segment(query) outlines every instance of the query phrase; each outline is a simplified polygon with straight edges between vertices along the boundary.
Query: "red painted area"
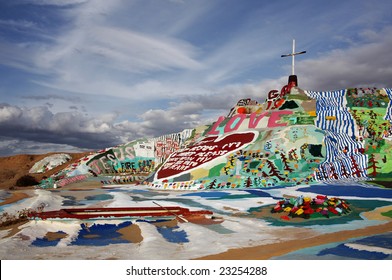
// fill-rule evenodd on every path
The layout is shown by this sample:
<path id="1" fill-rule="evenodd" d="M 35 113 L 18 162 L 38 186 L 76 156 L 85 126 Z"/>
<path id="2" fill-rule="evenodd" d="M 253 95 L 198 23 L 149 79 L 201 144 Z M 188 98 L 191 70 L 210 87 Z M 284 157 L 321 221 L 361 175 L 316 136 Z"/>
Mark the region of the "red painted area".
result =
<path id="1" fill-rule="evenodd" d="M 246 108 L 244 107 L 240 107 L 237 109 L 237 113 L 240 114 L 246 114 L 247 112 Z"/>
<path id="2" fill-rule="evenodd" d="M 67 218 L 70 219 L 90 219 L 105 218 L 128 217 L 132 217 L 136 218 L 143 217 L 160 217 L 177 216 L 181 215 L 185 217 L 195 215 L 212 215 L 213 212 L 206 210 L 201 210 L 191 211 L 190 209 L 176 206 L 169 206 L 165 207 L 129 207 L 107 208 L 71 208 L 42 212 L 31 212 L 27 214 L 30 219 L 63 219 Z"/>
<path id="3" fill-rule="evenodd" d="M 184 172 L 189 171 L 198 167 L 217 158 L 239 149 L 244 146 L 252 142 L 256 136 L 256 132 L 245 132 L 243 133 L 235 133 L 224 136 L 223 137 L 213 136 L 208 137 L 199 142 L 195 145 L 174 153 L 170 157 L 157 172 L 157 179 L 162 179 L 177 175 Z"/>

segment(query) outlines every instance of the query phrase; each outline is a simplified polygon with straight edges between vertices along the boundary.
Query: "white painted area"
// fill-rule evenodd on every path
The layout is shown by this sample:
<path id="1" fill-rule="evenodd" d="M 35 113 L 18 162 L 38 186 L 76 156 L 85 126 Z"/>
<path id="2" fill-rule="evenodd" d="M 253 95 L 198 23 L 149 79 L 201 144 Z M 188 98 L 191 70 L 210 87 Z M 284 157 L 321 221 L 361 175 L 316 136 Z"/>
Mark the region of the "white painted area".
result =
<path id="1" fill-rule="evenodd" d="M 133 147 L 135 152 L 135 156 L 137 157 L 141 157 L 154 158 L 154 142 L 152 141 L 148 141 L 150 142 L 142 142 L 138 143 Z"/>
<path id="2" fill-rule="evenodd" d="M 345 247 L 346 246 L 350 248 L 362 251 L 377 252 L 385 254 L 392 254 L 392 249 L 385 248 L 374 246 L 365 245 L 354 243 L 345 243 Z"/>
<path id="3" fill-rule="evenodd" d="M 56 167 L 65 163 L 71 159 L 72 157 L 68 154 L 56 154 L 45 157 L 44 159 L 43 159 L 35 163 L 31 169 L 30 169 L 29 173 L 43 173 Z"/>

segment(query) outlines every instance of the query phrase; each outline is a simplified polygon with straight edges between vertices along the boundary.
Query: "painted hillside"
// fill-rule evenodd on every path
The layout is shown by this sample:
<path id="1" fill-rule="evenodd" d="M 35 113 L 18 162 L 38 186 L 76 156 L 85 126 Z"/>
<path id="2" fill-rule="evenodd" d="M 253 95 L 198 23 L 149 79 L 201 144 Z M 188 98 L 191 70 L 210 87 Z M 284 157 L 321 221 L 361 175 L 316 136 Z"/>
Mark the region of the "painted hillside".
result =
<path id="1" fill-rule="evenodd" d="M 309 91 L 303 90 L 290 83 L 279 90 L 271 90 L 265 102 L 248 99 L 239 100 L 226 116 L 220 116 L 214 124 L 150 139 L 140 139 L 89 155 L 53 176 L 54 180 L 64 184 L 69 181 L 84 180 L 88 176 L 101 176 L 103 184 L 132 182 L 147 180 L 149 187 L 163 189 L 208 189 L 231 188 L 261 188 L 315 183 L 319 181 L 348 180 L 368 180 L 377 179 L 382 181 L 392 177 L 392 89 L 354 88 L 324 92 Z"/>

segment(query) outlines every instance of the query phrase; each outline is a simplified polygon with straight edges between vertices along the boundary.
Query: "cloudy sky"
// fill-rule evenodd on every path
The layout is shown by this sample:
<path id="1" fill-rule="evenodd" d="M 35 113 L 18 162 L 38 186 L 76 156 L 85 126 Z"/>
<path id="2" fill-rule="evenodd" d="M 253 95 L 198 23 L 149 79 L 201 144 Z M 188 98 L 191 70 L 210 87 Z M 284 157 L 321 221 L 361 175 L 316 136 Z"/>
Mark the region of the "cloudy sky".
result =
<path id="1" fill-rule="evenodd" d="M 296 70 L 301 88 L 311 90 L 333 90 L 350 87 L 392 87 L 392 1 L 334 0 L 329 1 L 307 0 L 243 0 L 12 0 L 0 0 L 0 156 L 22 153 L 41 153 L 51 151 L 97 150 L 143 137 L 158 136 L 212 122 L 220 115 L 226 115 L 237 100 L 248 97 L 263 102 L 269 90 L 282 88 L 291 70 L 291 58 L 280 58 L 281 54 L 290 53 L 293 38 L 298 51 L 306 50 L 307 54 L 296 57 Z"/>

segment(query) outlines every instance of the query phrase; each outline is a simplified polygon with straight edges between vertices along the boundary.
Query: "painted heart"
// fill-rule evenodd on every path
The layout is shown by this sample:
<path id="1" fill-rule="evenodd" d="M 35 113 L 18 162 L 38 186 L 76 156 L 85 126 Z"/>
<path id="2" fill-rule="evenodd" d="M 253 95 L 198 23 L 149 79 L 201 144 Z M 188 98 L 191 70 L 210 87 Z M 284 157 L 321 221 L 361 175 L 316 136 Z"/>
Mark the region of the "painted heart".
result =
<path id="1" fill-rule="evenodd" d="M 194 145 L 173 153 L 169 157 L 156 173 L 156 179 L 160 180 L 184 174 L 196 168 L 202 167 L 208 164 L 212 161 L 242 148 L 246 145 L 253 142 L 256 138 L 258 134 L 257 132 L 249 131 L 247 132 L 238 132 L 229 134 L 222 136 L 211 136 L 205 138 Z"/>

